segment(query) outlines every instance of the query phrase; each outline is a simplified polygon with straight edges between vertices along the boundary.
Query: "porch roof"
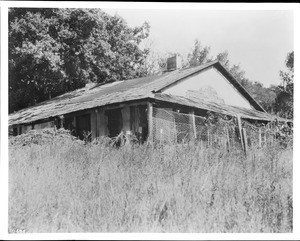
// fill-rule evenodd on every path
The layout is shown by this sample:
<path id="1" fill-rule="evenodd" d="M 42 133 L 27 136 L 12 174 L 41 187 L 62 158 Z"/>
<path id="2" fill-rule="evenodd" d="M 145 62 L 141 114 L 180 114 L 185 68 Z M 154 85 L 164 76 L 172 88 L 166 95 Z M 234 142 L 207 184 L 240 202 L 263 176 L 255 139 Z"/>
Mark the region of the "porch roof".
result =
<path id="1" fill-rule="evenodd" d="M 170 95 L 166 94 L 156 93 L 154 97 L 155 100 L 185 106 L 191 107 L 199 109 L 202 109 L 227 115 L 234 116 L 239 116 L 245 119 L 259 120 L 268 121 L 273 121 L 276 119 L 279 121 L 288 122 L 292 122 L 292 120 L 281 118 L 275 115 L 268 114 L 268 113 L 255 110 L 248 109 L 240 107 L 232 106 L 208 101 L 194 100 L 185 97 Z"/>

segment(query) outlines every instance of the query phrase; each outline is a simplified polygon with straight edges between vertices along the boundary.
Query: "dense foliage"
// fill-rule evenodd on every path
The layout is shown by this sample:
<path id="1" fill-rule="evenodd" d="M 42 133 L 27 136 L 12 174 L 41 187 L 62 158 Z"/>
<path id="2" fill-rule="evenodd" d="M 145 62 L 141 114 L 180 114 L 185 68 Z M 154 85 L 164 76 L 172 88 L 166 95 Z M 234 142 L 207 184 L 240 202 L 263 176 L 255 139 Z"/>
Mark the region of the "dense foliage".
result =
<path id="1" fill-rule="evenodd" d="M 286 63 L 287 70 L 285 71 L 280 71 L 280 77 L 283 83 L 279 86 L 277 88 L 278 93 L 276 97 L 275 104 L 276 112 L 277 112 L 282 116 L 288 118 L 293 118 L 293 112 L 294 80 L 294 52 L 290 52 L 287 56 L 285 63 Z"/>
<path id="2" fill-rule="evenodd" d="M 124 19 L 118 16 L 111 16 L 98 9 L 44 9 L 12 8 L 9 12 L 9 111 L 11 112 L 75 89 L 82 87 L 89 82 L 95 82 L 99 83 L 123 79 L 128 79 L 143 75 L 142 67 L 148 52 L 147 48 L 143 50 L 139 47 L 142 40 L 148 37 L 150 26 L 146 23 L 139 27 L 132 28 L 128 26 Z"/>

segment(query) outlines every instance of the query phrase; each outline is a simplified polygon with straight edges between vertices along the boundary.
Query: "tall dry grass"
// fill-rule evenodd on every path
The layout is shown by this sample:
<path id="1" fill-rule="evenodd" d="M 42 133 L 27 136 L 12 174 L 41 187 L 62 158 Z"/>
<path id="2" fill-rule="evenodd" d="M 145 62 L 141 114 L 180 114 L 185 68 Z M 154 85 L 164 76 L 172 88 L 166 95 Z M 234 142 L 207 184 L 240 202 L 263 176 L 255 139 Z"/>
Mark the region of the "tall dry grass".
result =
<path id="1" fill-rule="evenodd" d="M 41 144 L 22 145 L 15 141 L 10 145 L 9 176 L 9 232 L 17 232 L 21 229 L 25 232 L 292 232 L 292 149 L 276 146 L 253 150 L 246 156 L 238 150 L 234 150 L 229 153 L 220 149 L 204 148 L 197 144 L 152 147 L 148 145 L 126 145 L 119 148 L 111 147 L 106 141 L 85 144 L 70 138 L 53 138 Z"/>

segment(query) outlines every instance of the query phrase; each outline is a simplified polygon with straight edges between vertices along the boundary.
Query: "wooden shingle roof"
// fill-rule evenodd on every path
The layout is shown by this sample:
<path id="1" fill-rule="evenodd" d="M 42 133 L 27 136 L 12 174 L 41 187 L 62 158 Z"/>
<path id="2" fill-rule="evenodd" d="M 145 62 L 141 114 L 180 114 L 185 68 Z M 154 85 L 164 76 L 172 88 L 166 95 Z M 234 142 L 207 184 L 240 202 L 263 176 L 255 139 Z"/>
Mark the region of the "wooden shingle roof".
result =
<path id="1" fill-rule="evenodd" d="M 112 104 L 149 98 L 159 98 L 159 95 L 154 95 L 165 88 L 187 77 L 213 67 L 215 68 L 228 78 L 229 80 L 257 110 L 264 112 L 263 108 L 254 100 L 251 96 L 226 70 L 217 60 L 212 62 L 195 67 L 186 69 L 181 69 L 170 72 L 168 72 L 158 75 L 154 75 L 141 78 L 115 82 L 101 85 L 96 85 L 90 88 L 85 87 L 62 95 L 28 108 L 20 110 L 9 115 L 9 125 L 22 124 L 29 123 L 48 118 L 78 111 Z"/>
<path id="2" fill-rule="evenodd" d="M 268 113 L 249 109 L 241 107 L 231 106 L 224 104 L 214 102 L 199 100 L 196 101 L 185 97 L 158 93 L 156 93 L 153 99 L 164 102 L 171 103 L 183 106 L 186 106 L 199 109 L 202 109 L 214 112 L 231 116 L 239 116 L 244 119 L 260 120 L 265 121 L 273 121 L 276 119 L 279 121 L 289 122 L 291 121 Z"/>

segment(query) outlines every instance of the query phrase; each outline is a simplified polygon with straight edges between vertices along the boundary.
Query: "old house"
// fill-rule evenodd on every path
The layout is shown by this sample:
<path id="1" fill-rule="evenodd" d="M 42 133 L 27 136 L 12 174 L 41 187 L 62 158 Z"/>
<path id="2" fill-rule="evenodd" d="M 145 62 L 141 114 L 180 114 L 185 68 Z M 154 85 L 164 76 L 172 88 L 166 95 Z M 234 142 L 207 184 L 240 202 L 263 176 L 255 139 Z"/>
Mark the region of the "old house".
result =
<path id="1" fill-rule="evenodd" d="M 189 121 L 192 125 L 195 120 L 193 116 L 204 116 L 209 111 L 248 120 L 271 121 L 278 117 L 266 113 L 261 106 L 217 60 L 194 68 L 179 69 L 176 56 L 168 60 L 167 71 L 161 74 L 123 81 L 117 81 L 112 83 L 88 85 L 84 88 L 73 91 L 9 115 L 9 129 L 15 135 L 21 134 L 33 129 L 41 129 L 47 127 L 63 127 L 70 130 L 81 139 L 89 132 L 92 139 L 102 136 L 114 137 L 120 133 L 130 133 L 143 140 L 150 138 L 164 131 L 163 125 L 157 130 L 158 123 L 154 123 L 154 117 L 159 117 L 157 110 L 164 110 L 190 114 Z M 177 121 L 171 116 L 162 117 L 171 124 Z"/>

